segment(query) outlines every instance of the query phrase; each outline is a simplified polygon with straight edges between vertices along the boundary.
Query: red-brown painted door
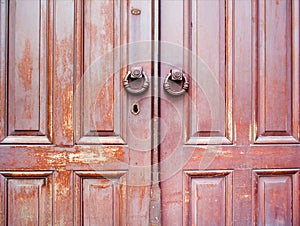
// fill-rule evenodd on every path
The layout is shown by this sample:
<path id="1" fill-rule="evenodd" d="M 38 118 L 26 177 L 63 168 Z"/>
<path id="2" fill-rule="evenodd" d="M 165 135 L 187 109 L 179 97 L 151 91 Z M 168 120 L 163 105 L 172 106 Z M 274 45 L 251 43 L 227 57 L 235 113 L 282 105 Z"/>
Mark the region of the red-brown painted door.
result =
<path id="1" fill-rule="evenodd" d="M 161 85 L 161 134 L 160 157 L 162 199 L 161 214 L 163 225 L 300 225 L 299 181 L 300 163 L 299 84 L 299 0 L 255 0 L 251 1 L 229 0 L 174 1 L 161 0 L 160 28 L 161 36 L 161 66 L 160 77 L 162 82 L 172 68 L 182 70 L 189 76 L 189 90 L 180 96 L 171 96 Z M 177 88 L 169 78 L 168 91 L 178 92 L 183 86 L 183 80 Z"/>
<path id="2" fill-rule="evenodd" d="M 191 0 L 131 1 L 113 0 L 0 0 L 0 225 L 263 225 L 300 225 L 299 206 L 300 137 L 299 110 L 299 0 Z M 129 93 L 124 88 L 124 79 L 131 67 L 143 67 L 142 79 L 128 77 Z M 187 77 L 175 82 L 182 69 Z M 138 88 L 146 89 L 144 93 L 136 94 Z M 172 69 L 173 75 L 164 81 Z M 147 88 L 146 75 L 151 87 Z"/>
<path id="3" fill-rule="evenodd" d="M 148 77 L 152 76 L 151 65 L 151 48 L 145 44 L 135 46 L 129 44 L 151 40 L 151 1 L 94 0 L 1 0 L 0 9 L 0 187 L 0 225 L 148 225 L 149 219 L 151 152 L 151 88 L 139 95 L 128 94 L 123 87 L 123 79 L 131 66 L 141 66 Z M 131 112 L 133 104 L 139 107 L 137 115 Z M 143 16 L 139 16 L 139 10 L 131 12 L 133 8 L 139 9 Z M 143 47 L 142 55 L 138 55 L 138 50 Z"/>

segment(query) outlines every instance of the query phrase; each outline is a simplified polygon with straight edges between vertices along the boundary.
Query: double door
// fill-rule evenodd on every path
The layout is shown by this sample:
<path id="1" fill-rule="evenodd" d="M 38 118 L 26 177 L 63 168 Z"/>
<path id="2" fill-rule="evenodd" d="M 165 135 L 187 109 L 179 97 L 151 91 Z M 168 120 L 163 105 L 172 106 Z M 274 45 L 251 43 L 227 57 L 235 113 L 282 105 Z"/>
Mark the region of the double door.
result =
<path id="1" fill-rule="evenodd" d="M 300 169 L 299 76 L 299 0 L 247 0 L 243 1 L 225 0 L 174 1 L 70 0 L 1 0 L 0 13 L 0 225 L 300 225 L 299 173 Z"/>

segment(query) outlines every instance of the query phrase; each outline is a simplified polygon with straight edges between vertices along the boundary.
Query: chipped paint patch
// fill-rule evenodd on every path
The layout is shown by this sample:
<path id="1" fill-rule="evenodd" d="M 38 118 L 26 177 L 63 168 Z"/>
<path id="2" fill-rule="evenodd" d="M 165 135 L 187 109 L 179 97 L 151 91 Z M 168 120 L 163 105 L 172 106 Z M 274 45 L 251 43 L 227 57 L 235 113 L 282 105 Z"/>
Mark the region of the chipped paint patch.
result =
<path id="1" fill-rule="evenodd" d="M 83 163 L 96 163 L 100 162 L 107 161 L 107 157 L 105 155 L 103 151 L 96 152 L 88 151 L 90 152 L 72 153 L 69 156 L 69 160 L 70 162 Z"/>
<path id="2" fill-rule="evenodd" d="M 124 161 L 124 152 L 121 148 L 115 147 L 116 148 L 111 147 L 109 148 L 97 147 L 96 149 L 86 150 L 77 151 L 76 153 L 70 153 L 68 157 L 69 161 L 69 162 L 78 163 L 84 163 L 91 164 L 105 162 Z"/>

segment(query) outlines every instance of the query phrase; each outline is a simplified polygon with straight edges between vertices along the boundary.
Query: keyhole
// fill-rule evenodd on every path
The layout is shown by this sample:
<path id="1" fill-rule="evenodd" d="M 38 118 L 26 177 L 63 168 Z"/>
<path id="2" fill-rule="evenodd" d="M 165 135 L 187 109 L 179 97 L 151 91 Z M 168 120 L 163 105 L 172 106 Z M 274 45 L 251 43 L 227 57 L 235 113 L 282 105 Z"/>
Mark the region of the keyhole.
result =
<path id="1" fill-rule="evenodd" d="M 131 113 L 132 111 L 132 114 L 136 115 L 140 112 L 139 105 L 136 103 L 135 102 L 132 106 Z"/>

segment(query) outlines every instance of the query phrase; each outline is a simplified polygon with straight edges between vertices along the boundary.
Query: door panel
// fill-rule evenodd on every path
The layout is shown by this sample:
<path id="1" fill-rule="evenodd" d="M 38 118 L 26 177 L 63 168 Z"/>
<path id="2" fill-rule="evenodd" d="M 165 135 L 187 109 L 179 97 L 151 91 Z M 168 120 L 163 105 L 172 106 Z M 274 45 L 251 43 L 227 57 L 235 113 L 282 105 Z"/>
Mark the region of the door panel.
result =
<path id="1" fill-rule="evenodd" d="M 48 35 L 47 20 L 52 21 L 52 15 L 49 15 L 49 4 L 45 1 L 29 1 L 27 2 L 15 0 L 10 2 L 7 9 L 9 16 L 8 20 L 9 32 L 7 42 L 9 39 L 9 45 L 7 50 L 9 63 L 7 68 L 8 72 L 7 80 L 8 92 L 7 118 L 5 123 L 7 127 L 7 134 L 5 134 L 5 139 L 1 142 L 6 143 L 51 143 L 49 133 L 49 120 L 48 113 L 52 111 L 48 104 L 51 90 L 47 89 L 47 55 L 48 51 L 47 44 Z M 6 86 L 2 83 L 1 89 L 6 90 Z M 31 21 L 30 25 L 24 17 Z"/>
<path id="2" fill-rule="evenodd" d="M 126 225 L 126 203 L 123 197 L 126 196 L 126 171 L 105 171 L 101 172 L 95 171 L 77 171 L 75 174 L 75 198 L 76 202 L 75 207 L 76 207 L 75 214 L 76 225 L 98 225 L 100 221 L 104 225 L 112 225 L 116 224 L 122 225 Z"/>
<path id="3" fill-rule="evenodd" d="M 257 45 L 257 50 L 255 46 L 253 52 L 257 60 L 254 65 L 255 74 L 254 75 L 255 108 L 254 110 L 255 114 L 254 129 L 255 143 L 299 143 L 299 136 L 298 132 L 299 126 L 299 64 L 298 56 L 299 46 L 299 26 L 294 26 L 298 24 L 299 16 L 299 3 L 296 1 L 281 1 L 277 4 L 274 4 L 270 1 L 257 1 L 253 3 L 256 29 L 253 33 L 253 37 Z"/>
<path id="4" fill-rule="evenodd" d="M 188 76 L 190 85 L 188 91 L 182 96 L 173 97 L 161 87 L 161 132 L 162 136 L 160 148 L 162 208 L 162 225 L 299 225 L 299 174 L 300 168 L 299 127 L 299 1 L 177 1 L 172 7 L 172 15 L 170 11 L 171 0 L 161 1 L 161 38 L 162 44 L 160 76 L 163 80 L 172 68 L 182 69 Z M 176 21 L 177 26 L 171 26 L 172 21 Z M 177 59 L 173 61 L 172 55 L 176 55 Z"/>
<path id="5" fill-rule="evenodd" d="M 52 197 L 53 191 L 52 187 L 53 175 L 51 171 L 37 172 L 1 172 L 0 187 L 5 190 L 4 198 L 1 202 L 7 210 L 7 225 L 52 225 Z M 3 220 L 1 216 L 1 222 L 3 226 L 5 224 Z M 7 199 L 7 202 L 3 201 Z"/>
<path id="6" fill-rule="evenodd" d="M 121 44 L 125 44 L 127 35 L 126 13 L 122 13 L 127 7 L 125 1 L 86 1 L 82 2 L 78 2 L 78 21 L 77 25 L 78 33 L 78 40 L 77 63 L 78 74 L 76 83 L 77 105 L 76 113 L 77 121 L 76 129 L 77 135 L 77 143 L 84 144 L 125 144 L 124 140 L 126 132 L 126 117 L 119 117 L 126 114 L 123 110 L 126 99 L 126 93 L 120 93 L 122 72 L 127 72 L 121 70 L 121 58 L 120 54 L 115 54 L 117 49 Z"/>
<path id="7" fill-rule="evenodd" d="M 279 170 L 275 171 L 265 170 L 254 170 L 253 175 L 254 189 L 253 187 L 254 195 L 254 204 L 256 209 L 255 224 L 260 225 L 297 225 L 299 222 L 299 170 Z"/>
<path id="8" fill-rule="evenodd" d="M 188 103 L 191 112 L 184 117 L 186 121 L 186 126 L 189 130 L 187 144 L 207 144 L 211 143 L 220 144 L 228 144 L 232 143 L 232 30 L 233 22 L 232 1 L 191 1 L 187 9 L 189 19 L 184 19 L 193 26 L 190 30 L 190 35 L 185 43 L 191 43 L 189 49 L 191 49 L 189 62 L 184 65 L 190 72 L 193 76 L 192 86 L 190 90 L 190 95 Z"/>
<path id="9" fill-rule="evenodd" d="M 217 171 L 185 171 L 184 174 L 184 206 L 185 214 L 191 214 L 192 218 L 188 221 L 184 221 L 183 225 L 232 225 L 232 208 L 233 184 L 233 180 L 232 171 L 228 170 L 219 170 Z M 189 203 L 192 206 L 189 209 Z M 211 215 L 211 218 L 206 217 Z"/>

